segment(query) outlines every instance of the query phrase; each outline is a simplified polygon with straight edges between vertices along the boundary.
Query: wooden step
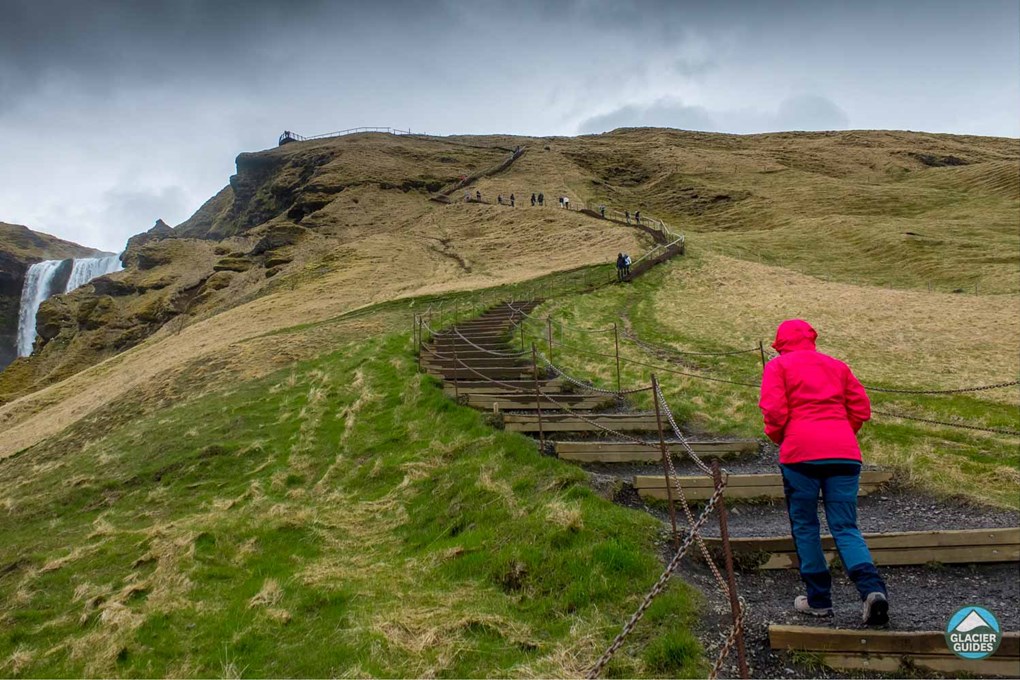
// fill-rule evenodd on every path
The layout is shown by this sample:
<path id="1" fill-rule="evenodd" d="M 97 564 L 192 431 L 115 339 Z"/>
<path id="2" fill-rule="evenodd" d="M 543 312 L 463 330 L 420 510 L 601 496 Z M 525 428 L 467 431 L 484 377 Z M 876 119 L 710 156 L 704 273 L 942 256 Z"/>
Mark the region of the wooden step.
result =
<path id="1" fill-rule="evenodd" d="M 533 380 L 511 380 L 501 381 L 505 386 L 490 382 L 476 379 L 477 380 L 457 380 L 457 388 L 460 394 L 487 394 L 494 395 L 530 393 L 534 392 L 535 384 Z M 539 386 L 542 391 L 554 395 L 561 393 L 562 383 L 557 380 L 539 380 Z M 453 381 L 446 381 L 443 386 L 444 392 L 449 395 L 454 395 Z"/>
<path id="2" fill-rule="evenodd" d="M 469 362 L 474 359 L 502 358 L 519 359 L 524 360 L 530 363 L 532 358 L 530 353 L 520 354 L 515 354 L 513 350 L 501 350 L 485 351 L 472 348 L 464 350 L 458 347 L 456 351 L 456 358 L 462 361 Z M 426 348 L 422 355 L 425 360 L 433 357 L 450 359 L 453 358 L 453 350 L 446 351 L 442 350 L 435 351 L 430 348 Z M 497 351 L 501 354 L 493 354 L 492 351 Z"/>
<path id="3" fill-rule="evenodd" d="M 618 431 L 658 432 L 654 414 L 600 414 L 585 417 L 598 425 L 593 425 L 568 413 L 543 414 L 543 431 L 548 432 L 580 432 L 603 431 L 603 427 Z M 521 432 L 539 432 L 537 414 L 504 414 L 503 421 L 506 430 Z"/>
<path id="4" fill-rule="evenodd" d="M 499 340 L 487 340 L 471 341 L 459 340 L 444 339 L 428 343 L 428 347 L 432 348 L 441 353 L 446 353 L 452 351 L 452 347 L 456 346 L 458 350 L 463 349 L 467 350 L 480 348 L 490 350 L 512 352 L 518 351 L 516 346 L 510 343 Z"/>
<path id="5" fill-rule="evenodd" d="M 508 335 L 510 329 L 494 329 L 492 330 L 462 330 L 459 332 L 441 331 L 434 334 L 432 338 L 439 339 L 460 339 L 467 338 L 472 340 L 479 339 L 497 339 L 502 338 Z"/>
<path id="6" fill-rule="evenodd" d="M 867 671 L 900 674 L 907 670 L 912 677 L 919 668 L 950 675 L 987 675 L 1011 677 L 1020 677 L 1020 632 L 1004 632 L 998 650 L 986 659 L 974 660 L 959 658 L 947 647 L 944 631 L 908 631 L 841 629 L 822 627 L 774 624 L 769 626 L 769 643 L 772 650 L 795 651 L 819 655 L 822 663 L 834 669 L 849 671 Z"/>
<path id="7" fill-rule="evenodd" d="M 626 463 L 661 462 L 661 453 L 656 441 L 654 448 L 623 441 L 577 441 L 575 442 L 554 442 L 558 458 L 580 462 Z M 689 442 L 697 455 L 720 458 L 756 452 L 758 448 L 757 440 L 748 439 L 731 441 L 711 441 Z M 667 441 L 667 452 L 679 456 L 685 454 L 686 450 L 681 443 Z"/>
<path id="8" fill-rule="evenodd" d="M 864 535 L 876 564 L 889 566 L 920 565 L 931 563 L 955 564 L 1020 561 L 1020 527 L 1001 529 L 982 529 L 873 533 Z M 757 569 L 789 569 L 798 567 L 797 557 L 791 537 L 787 536 L 731 538 L 730 543 L 734 554 L 752 557 Z M 834 540 L 826 534 L 821 540 L 828 559 L 836 555 Z M 706 542 L 717 548 L 722 548 L 717 537 L 705 537 Z"/>
<path id="9" fill-rule="evenodd" d="M 770 498 L 784 498 L 784 492 L 782 478 L 780 474 L 730 474 L 725 494 L 726 499 Z M 678 479 L 687 499 L 691 501 L 707 500 L 714 491 L 713 480 L 707 476 L 680 476 Z M 666 484 L 664 475 L 640 475 L 634 477 L 634 486 L 643 498 L 668 499 Z M 866 470 L 861 473 L 859 489 L 859 495 L 867 495 L 892 479 L 892 472 Z"/>
<path id="10" fill-rule="evenodd" d="M 439 368 L 427 370 L 429 374 L 444 380 L 450 380 L 454 378 L 475 381 L 485 379 L 502 380 L 526 380 L 531 374 L 530 369 L 522 370 L 518 368 L 496 368 L 490 367 L 479 369 L 453 368 Z"/>
<path id="11" fill-rule="evenodd" d="M 474 394 L 468 395 L 468 405 L 478 408 L 491 409 L 495 406 L 500 410 L 538 410 L 538 403 L 534 394 L 518 393 L 501 395 L 485 394 Z M 557 409 L 561 403 L 574 410 L 591 410 L 606 407 L 613 404 L 614 400 L 592 395 L 558 394 L 549 399 L 543 398 L 541 402 L 541 410 L 546 411 L 552 411 Z"/>
<path id="12" fill-rule="evenodd" d="M 458 353 L 457 358 L 449 358 L 445 355 L 441 357 L 431 356 L 422 357 L 422 365 L 438 367 L 450 367 L 452 368 L 469 366 L 472 368 L 482 368 L 506 366 L 525 367 L 532 369 L 532 364 L 523 362 L 512 357 L 499 357 L 491 356 L 482 358 L 462 359 Z"/>

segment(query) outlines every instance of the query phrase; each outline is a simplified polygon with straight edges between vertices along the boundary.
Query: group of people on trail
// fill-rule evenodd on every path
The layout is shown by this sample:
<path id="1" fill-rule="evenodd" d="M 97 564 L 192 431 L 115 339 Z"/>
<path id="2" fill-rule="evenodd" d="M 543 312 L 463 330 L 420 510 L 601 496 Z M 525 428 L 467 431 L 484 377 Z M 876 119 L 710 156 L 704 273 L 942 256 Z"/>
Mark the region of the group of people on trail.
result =
<path id="1" fill-rule="evenodd" d="M 631 260 L 630 255 L 622 252 L 618 254 L 616 262 L 617 273 L 619 281 L 622 281 L 630 275 Z"/>
<path id="2" fill-rule="evenodd" d="M 641 223 L 640 211 L 636 211 L 633 215 L 636 224 L 640 225 Z M 629 210 L 625 211 L 625 215 L 626 223 L 629 224 L 631 223 L 631 214 Z"/>
<path id="3" fill-rule="evenodd" d="M 497 205 L 508 205 L 511 207 L 516 207 L 516 196 L 512 192 L 507 199 L 501 194 L 497 195 Z M 531 193 L 531 206 L 544 206 L 544 193 Z M 482 195 L 480 191 L 476 190 L 473 200 L 476 202 L 482 202 Z M 465 202 L 472 202 L 472 197 L 469 192 L 465 192 Z"/>
<path id="4" fill-rule="evenodd" d="M 780 323 L 772 346 L 780 355 L 765 365 L 759 397 L 766 435 L 779 446 L 779 461 L 793 540 L 806 593 L 795 598 L 793 608 L 800 614 L 829 618 L 833 613 L 831 576 L 821 542 L 818 503 L 821 496 L 828 526 L 843 566 L 856 587 L 863 605 L 862 622 L 867 625 L 886 625 L 890 617 L 887 590 L 857 524 L 857 500 L 862 458 L 856 434 L 871 417 L 870 401 L 864 388 L 845 363 L 816 351 L 817 332 L 804 320 L 794 319 Z"/>

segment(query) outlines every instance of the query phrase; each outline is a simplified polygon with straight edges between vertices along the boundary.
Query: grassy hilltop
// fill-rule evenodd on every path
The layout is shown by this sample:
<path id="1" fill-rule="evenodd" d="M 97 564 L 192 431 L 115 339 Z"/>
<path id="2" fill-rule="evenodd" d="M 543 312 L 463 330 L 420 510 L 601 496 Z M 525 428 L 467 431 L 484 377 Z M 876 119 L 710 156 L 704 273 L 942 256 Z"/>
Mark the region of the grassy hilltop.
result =
<path id="1" fill-rule="evenodd" d="M 241 155 L 231 183 L 184 224 L 133 241 L 126 270 L 51 304 L 54 337 L 40 355 L 0 373 L 0 537 L 0 675 L 453 675 L 575 676 L 595 659 L 659 573 L 657 523 L 601 498 L 577 468 L 539 455 L 530 439 L 490 429 L 483 415 L 455 405 L 415 369 L 410 343 L 411 313 L 439 294 L 490 300 L 578 280 L 623 249 L 638 254 L 649 242 L 638 230 L 571 211 L 530 208 L 530 192 L 655 215 L 687 233 L 690 253 L 629 286 L 554 298 L 542 309 L 571 325 L 597 327 L 624 319 L 642 339 L 690 351 L 743 349 L 769 337 L 780 319 L 800 315 L 819 328 L 821 349 L 849 360 L 866 385 L 950 388 L 1016 379 L 1020 291 L 1020 144 L 1016 140 L 895 132 L 788 133 L 742 137 L 663 130 L 625 130 L 581 138 L 351 136 Z M 937 491 L 1016 508 L 1020 481 L 1014 439 L 905 421 L 879 419 L 865 431 L 866 455 Z M 687 631 L 697 595 L 676 587 L 657 603 L 611 669 L 618 675 L 685 675 L 705 673 L 697 642 Z M 696 430 L 757 436 L 754 390 L 669 373 L 660 377 L 686 423 Z M 895 412 L 1016 429 L 1016 389 L 941 397 L 876 396 L 876 405 Z M 477 181 L 486 204 L 429 201 L 436 190 L 501 162 L 517 144 L 527 152 L 506 171 Z M 753 382 L 761 371 L 754 353 L 671 366 L 685 372 Z M 613 380 L 609 365 L 563 351 L 562 360 L 597 380 Z M 564 329 L 563 344 L 604 350 L 605 339 Z M 625 364 L 627 382 L 646 380 L 646 368 Z M 513 191 L 517 209 L 492 205 Z M 626 342 L 625 357 L 649 360 Z"/>

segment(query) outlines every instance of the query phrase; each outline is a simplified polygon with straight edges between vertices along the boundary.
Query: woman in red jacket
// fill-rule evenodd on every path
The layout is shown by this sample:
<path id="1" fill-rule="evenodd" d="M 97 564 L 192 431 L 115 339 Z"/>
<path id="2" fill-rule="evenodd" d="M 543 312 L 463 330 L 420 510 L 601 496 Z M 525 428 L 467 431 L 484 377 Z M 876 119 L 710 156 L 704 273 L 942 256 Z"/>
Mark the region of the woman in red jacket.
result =
<path id="1" fill-rule="evenodd" d="M 869 625 L 885 625 L 889 620 L 886 588 L 857 525 L 857 498 L 862 456 L 855 435 L 872 414 L 867 393 L 846 364 L 815 350 L 816 331 L 803 320 L 788 320 L 779 325 L 773 346 L 781 355 L 765 365 L 759 405 L 763 413 L 766 433 L 780 448 L 780 464 L 795 547 L 798 555 L 800 573 L 808 594 L 797 597 L 793 605 L 798 612 L 819 616 L 832 615 L 831 577 L 821 544 L 817 502 L 821 494 L 828 525 L 842 562 L 858 590 L 863 604 L 863 621 Z"/>

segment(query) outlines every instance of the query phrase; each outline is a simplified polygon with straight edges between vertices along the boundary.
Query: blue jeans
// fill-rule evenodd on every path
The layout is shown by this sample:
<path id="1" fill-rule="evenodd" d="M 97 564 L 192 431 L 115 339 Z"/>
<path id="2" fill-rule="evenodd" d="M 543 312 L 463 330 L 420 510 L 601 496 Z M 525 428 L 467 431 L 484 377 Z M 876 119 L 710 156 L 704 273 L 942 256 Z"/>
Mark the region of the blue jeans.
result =
<path id="1" fill-rule="evenodd" d="M 831 608 L 831 577 L 822 547 L 818 511 L 819 494 L 822 498 L 828 524 L 841 560 L 849 576 L 856 586 L 862 600 L 871 592 L 886 592 L 886 587 L 875 566 L 873 560 L 857 524 L 857 498 L 861 465 L 855 461 L 826 461 L 780 465 L 791 526 L 791 531 L 799 562 L 799 570 L 806 587 L 809 606 L 816 608 Z"/>

